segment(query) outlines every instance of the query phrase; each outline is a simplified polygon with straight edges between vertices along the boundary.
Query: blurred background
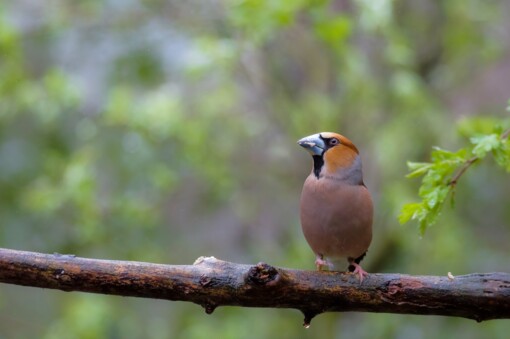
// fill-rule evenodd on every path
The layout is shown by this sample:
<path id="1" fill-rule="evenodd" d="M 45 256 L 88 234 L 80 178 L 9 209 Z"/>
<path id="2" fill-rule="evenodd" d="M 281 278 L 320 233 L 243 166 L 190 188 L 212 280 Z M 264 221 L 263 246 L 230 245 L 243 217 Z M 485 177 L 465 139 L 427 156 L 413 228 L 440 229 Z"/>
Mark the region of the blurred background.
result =
<path id="1" fill-rule="evenodd" d="M 491 160 L 470 169 L 459 182 L 455 209 L 446 207 L 438 223 L 421 238 L 415 224 L 400 226 L 396 219 L 403 204 L 417 200 L 418 180 L 405 179 L 407 161 L 427 161 L 432 145 L 452 150 L 467 144 L 473 131 L 508 122 L 507 102 L 510 97 L 510 1 L 333 0 L 216 0 L 0 1 L 0 246 L 20 250 L 69 253 L 84 257 L 190 265 L 202 255 L 240 263 L 264 262 L 283 267 L 314 270 L 314 256 L 301 234 L 298 209 L 301 187 L 312 166 L 310 156 L 296 145 L 298 138 L 321 131 L 337 131 L 351 138 L 361 151 L 366 183 L 373 194 L 376 210 L 374 241 L 364 262 L 368 271 L 428 275 L 465 274 L 475 272 L 509 271 L 510 177 Z M 221 307 L 208 316 L 200 306 L 188 303 L 127 298 L 0 285 L 0 338 L 452 338 L 507 337 L 508 321 L 475 322 L 456 318 L 358 313 L 331 313 L 318 316 L 307 331 L 301 327 L 303 316 L 296 310 Z"/>

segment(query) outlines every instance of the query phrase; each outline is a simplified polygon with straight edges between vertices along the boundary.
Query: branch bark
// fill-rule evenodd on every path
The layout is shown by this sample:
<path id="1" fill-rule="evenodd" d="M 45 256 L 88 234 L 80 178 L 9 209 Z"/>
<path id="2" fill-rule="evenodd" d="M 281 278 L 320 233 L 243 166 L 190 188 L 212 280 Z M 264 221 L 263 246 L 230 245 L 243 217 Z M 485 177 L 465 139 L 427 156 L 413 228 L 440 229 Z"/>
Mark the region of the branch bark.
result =
<path id="1" fill-rule="evenodd" d="M 262 263 L 255 265 L 237 264 L 219 260 L 213 257 L 199 257 L 193 265 L 167 265 L 127 261 L 102 260 L 82 258 L 72 255 L 50 254 L 0 249 L 0 282 L 19 285 L 64 290 L 194 302 L 202 306 L 209 315 L 218 306 L 289 308 L 300 309 L 305 317 L 304 325 L 308 326 L 313 317 L 324 312 L 339 312 L 352 311 L 451 316 L 468 318 L 478 321 L 510 318 L 510 273 L 478 273 L 460 276 L 414 276 L 399 274 L 369 274 L 360 286 L 358 278 L 349 273 L 308 271 L 278 268 Z"/>

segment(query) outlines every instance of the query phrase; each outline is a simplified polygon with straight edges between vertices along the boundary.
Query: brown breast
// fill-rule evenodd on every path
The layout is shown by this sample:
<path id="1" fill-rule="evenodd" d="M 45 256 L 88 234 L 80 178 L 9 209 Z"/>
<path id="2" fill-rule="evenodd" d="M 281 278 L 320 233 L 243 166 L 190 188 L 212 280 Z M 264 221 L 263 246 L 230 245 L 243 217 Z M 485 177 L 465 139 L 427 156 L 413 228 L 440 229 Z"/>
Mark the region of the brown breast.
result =
<path id="1" fill-rule="evenodd" d="M 357 185 L 347 184 L 333 178 L 324 178 L 318 179 L 312 174 L 306 180 L 303 189 L 301 199 L 301 222 L 304 235 L 312 250 L 317 254 L 321 254 L 332 259 L 345 258 L 357 258 L 366 252 L 370 244 L 372 237 L 373 206 L 370 194 L 364 185 Z"/>

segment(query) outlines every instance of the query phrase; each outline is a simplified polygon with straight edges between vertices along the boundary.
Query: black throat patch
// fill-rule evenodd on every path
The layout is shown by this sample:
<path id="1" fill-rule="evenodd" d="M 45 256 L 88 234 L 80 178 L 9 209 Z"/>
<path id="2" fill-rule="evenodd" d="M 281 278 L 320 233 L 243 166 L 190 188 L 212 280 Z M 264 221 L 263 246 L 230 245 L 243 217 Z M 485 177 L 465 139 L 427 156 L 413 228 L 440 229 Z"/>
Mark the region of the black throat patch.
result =
<path id="1" fill-rule="evenodd" d="M 317 155 L 313 155 L 313 164 L 314 162 L 313 172 L 317 179 L 319 179 L 319 176 L 322 168 L 324 164 L 324 160 L 322 156 Z"/>

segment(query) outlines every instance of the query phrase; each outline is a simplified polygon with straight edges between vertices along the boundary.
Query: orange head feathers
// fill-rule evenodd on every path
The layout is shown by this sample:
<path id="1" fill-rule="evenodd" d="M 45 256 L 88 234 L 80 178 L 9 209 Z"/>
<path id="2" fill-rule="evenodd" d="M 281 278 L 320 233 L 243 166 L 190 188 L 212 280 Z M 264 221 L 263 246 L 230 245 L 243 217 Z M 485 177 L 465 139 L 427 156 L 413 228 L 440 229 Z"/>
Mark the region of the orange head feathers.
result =
<path id="1" fill-rule="evenodd" d="M 358 274 L 361 282 L 367 274 L 359 264 L 365 255 L 372 238 L 372 227 L 373 209 L 371 197 L 363 182 L 360 156 L 358 150 L 348 138 L 336 133 L 323 132 L 300 139 L 297 143 L 307 150 L 313 157 L 313 167 L 312 172 L 305 181 L 301 197 L 301 224 L 305 238 L 316 255 L 316 265 L 319 270 L 326 266 L 332 269 L 339 259 L 347 259 L 350 270 Z"/>
<path id="2" fill-rule="evenodd" d="M 324 176 L 340 177 L 356 181 L 362 184 L 361 163 L 359 156 L 359 152 L 355 145 L 345 136 L 331 132 L 322 132 L 300 139 L 297 143 L 306 149 L 312 156 L 314 160 L 314 173 L 317 178 Z"/>

